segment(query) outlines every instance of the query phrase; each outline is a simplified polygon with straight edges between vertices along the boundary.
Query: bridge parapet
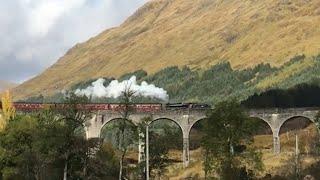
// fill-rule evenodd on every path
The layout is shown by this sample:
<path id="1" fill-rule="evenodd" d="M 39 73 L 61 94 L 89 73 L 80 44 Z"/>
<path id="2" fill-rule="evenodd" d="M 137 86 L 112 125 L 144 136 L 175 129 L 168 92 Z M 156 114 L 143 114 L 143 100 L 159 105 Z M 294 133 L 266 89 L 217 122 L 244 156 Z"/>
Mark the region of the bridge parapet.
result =
<path id="1" fill-rule="evenodd" d="M 249 114 L 272 114 L 289 113 L 299 113 L 307 111 L 319 111 L 320 109 L 320 107 L 303 107 L 299 108 L 262 108 L 250 109 L 248 110 Z"/>

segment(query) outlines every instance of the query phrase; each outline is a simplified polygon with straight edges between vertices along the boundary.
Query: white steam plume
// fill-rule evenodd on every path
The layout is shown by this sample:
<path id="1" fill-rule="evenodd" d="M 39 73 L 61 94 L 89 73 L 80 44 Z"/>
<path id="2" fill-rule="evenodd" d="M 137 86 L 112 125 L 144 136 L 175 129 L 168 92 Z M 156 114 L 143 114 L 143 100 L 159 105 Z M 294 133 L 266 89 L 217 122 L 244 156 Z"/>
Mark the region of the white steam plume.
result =
<path id="1" fill-rule="evenodd" d="M 88 97 L 92 96 L 92 97 L 96 98 L 107 97 L 112 98 L 116 98 L 120 97 L 122 93 L 125 89 L 126 87 L 130 87 L 130 91 L 131 90 L 135 92 L 135 96 L 140 96 L 160 99 L 166 101 L 168 100 L 169 96 L 168 97 L 167 91 L 162 88 L 157 87 L 153 84 L 148 84 L 147 82 L 143 81 L 140 85 L 137 83 L 136 76 L 132 76 L 129 80 L 125 80 L 121 82 L 117 81 L 119 80 L 114 80 L 110 82 L 110 83 L 107 87 L 102 84 L 105 82 L 105 79 L 101 78 L 92 83 L 91 85 L 84 89 L 77 89 L 75 92 L 76 95 L 85 95 Z"/>

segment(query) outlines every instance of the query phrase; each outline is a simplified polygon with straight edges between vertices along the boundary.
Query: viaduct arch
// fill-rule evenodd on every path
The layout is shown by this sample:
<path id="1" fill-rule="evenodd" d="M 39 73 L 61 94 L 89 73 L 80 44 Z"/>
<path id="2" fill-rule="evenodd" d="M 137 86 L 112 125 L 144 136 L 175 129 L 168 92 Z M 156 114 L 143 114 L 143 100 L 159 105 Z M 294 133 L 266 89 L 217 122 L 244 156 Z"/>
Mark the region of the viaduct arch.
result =
<path id="1" fill-rule="evenodd" d="M 130 118 L 135 125 L 138 125 L 142 119 L 147 118 L 151 118 L 150 124 L 155 121 L 159 121 L 163 119 L 167 119 L 173 121 L 179 126 L 182 131 L 183 139 L 183 155 L 182 160 L 185 167 L 189 164 L 190 160 L 189 141 L 189 136 L 191 129 L 195 123 L 206 118 L 206 110 L 194 110 L 189 109 L 185 110 L 169 110 L 156 112 L 136 113 L 130 115 Z M 257 118 L 262 120 L 266 122 L 272 130 L 273 138 L 273 149 L 276 154 L 280 153 L 280 141 L 279 134 L 281 126 L 287 121 L 293 118 L 298 116 L 307 118 L 314 122 L 319 109 L 311 108 L 294 108 L 280 109 L 274 108 L 272 109 L 254 109 L 248 110 L 248 115 L 253 118 Z M 86 130 L 87 138 L 99 138 L 102 129 L 107 123 L 116 119 L 121 119 L 121 116 L 117 112 L 105 111 L 98 111 L 86 124 Z M 139 160 L 143 159 L 143 152 L 139 152 Z M 141 140 L 141 147 L 139 144 L 139 151 L 142 151 L 143 144 Z"/>

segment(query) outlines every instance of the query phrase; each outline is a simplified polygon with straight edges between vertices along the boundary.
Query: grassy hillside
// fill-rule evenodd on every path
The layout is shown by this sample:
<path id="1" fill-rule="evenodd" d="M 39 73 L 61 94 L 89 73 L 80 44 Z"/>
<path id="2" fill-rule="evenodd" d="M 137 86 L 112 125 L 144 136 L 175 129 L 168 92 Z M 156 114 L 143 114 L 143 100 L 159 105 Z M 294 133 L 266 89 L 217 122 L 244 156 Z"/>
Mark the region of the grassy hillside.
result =
<path id="1" fill-rule="evenodd" d="M 308 57 L 315 55 L 320 51 L 320 27 L 320 0 L 272 0 L 268 1 L 246 0 L 152 0 L 142 7 L 120 26 L 105 31 L 82 44 L 78 44 L 71 49 L 51 67 L 38 76 L 24 83 L 14 90 L 16 100 L 41 93 L 51 95 L 62 89 L 66 89 L 78 82 L 100 77 L 119 77 L 126 73 L 142 69 L 152 74 L 170 66 L 188 66 L 191 70 L 204 69 L 226 60 L 230 62 L 231 67 L 235 69 L 244 69 L 262 63 L 268 63 L 275 67 L 279 67 L 298 54 L 304 54 Z M 277 74 L 274 79 L 261 82 L 257 88 L 265 88 L 273 84 L 282 81 Z M 313 64 L 298 64 L 287 71 L 293 72 L 297 69 L 306 69 Z"/>

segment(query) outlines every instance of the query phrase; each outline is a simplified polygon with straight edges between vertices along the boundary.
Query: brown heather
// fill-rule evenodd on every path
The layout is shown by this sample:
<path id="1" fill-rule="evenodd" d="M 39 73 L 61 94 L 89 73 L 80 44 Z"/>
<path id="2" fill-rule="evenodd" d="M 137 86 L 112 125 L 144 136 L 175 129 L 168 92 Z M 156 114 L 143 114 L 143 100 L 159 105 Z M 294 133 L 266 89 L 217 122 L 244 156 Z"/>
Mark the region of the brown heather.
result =
<path id="1" fill-rule="evenodd" d="M 320 53 L 320 0 L 315 0 L 154 0 L 147 3 L 118 27 L 107 30 L 83 43 L 78 44 L 71 49 L 52 66 L 38 76 L 22 84 L 14 90 L 15 99 L 42 94 L 50 95 L 59 90 L 67 88 L 77 82 L 99 77 L 118 77 L 123 74 L 144 68 L 148 73 L 154 73 L 168 66 L 182 66 L 186 65 L 195 69 L 208 67 L 224 60 L 230 61 L 233 68 L 240 69 L 253 66 L 262 63 L 269 63 L 273 66 L 280 66 L 297 54 L 304 54 L 308 57 Z M 295 68 L 304 68 L 306 65 Z"/>

